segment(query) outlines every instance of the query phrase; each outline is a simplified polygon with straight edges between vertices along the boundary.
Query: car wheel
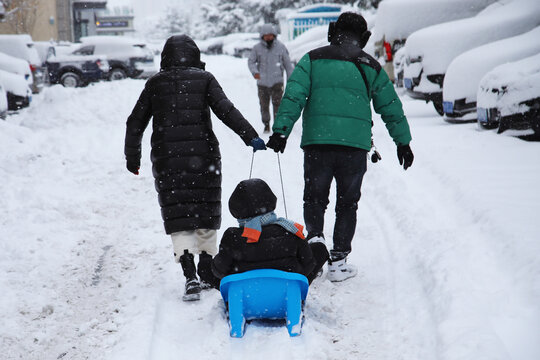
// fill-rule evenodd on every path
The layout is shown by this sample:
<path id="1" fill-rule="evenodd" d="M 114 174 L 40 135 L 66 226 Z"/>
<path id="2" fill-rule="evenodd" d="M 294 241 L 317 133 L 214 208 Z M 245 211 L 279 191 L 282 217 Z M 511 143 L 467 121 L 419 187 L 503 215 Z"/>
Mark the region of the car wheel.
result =
<path id="1" fill-rule="evenodd" d="M 115 68 L 111 70 L 109 74 L 109 80 L 113 81 L 114 80 L 121 80 L 127 78 L 126 72 L 122 69 L 118 68 Z"/>
<path id="2" fill-rule="evenodd" d="M 437 113 L 441 116 L 445 115 L 444 114 L 443 106 L 442 102 L 436 101 L 432 101 L 433 103 L 433 105 Z"/>
<path id="3" fill-rule="evenodd" d="M 60 83 L 65 87 L 79 87 L 81 84 L 81 79 L 79 75 L 73 72 L 67 72 L 62 75 L 60 79 Z"/>

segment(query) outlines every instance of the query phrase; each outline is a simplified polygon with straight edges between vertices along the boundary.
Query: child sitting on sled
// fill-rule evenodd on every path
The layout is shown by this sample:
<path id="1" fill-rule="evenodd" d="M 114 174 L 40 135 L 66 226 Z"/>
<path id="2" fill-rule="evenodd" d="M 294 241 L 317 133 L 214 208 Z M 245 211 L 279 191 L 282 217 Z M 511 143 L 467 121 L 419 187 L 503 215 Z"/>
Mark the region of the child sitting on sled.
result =
<path id="1" fill-rule="evenodd" d="M 267 183 L 260 179 L 250 179 L 240 182 L 229 199 L 229 208 L 232 215 L 238 220 L 239 226 L 227 228 L 222 238 L 218 253 L 212 261 L 212 270 L 215 276 L 220 279 L 228 275 L 256 269 L 273 269 L 304 274 L 311 283 L 328 259 L 329 254 L 324 243 L 320 242 L 321 237 L 314 241 L 307 242 L 302 232 L 303 226 L 285 218 L 278 218 L 274 211 L 277 199 Z"/>

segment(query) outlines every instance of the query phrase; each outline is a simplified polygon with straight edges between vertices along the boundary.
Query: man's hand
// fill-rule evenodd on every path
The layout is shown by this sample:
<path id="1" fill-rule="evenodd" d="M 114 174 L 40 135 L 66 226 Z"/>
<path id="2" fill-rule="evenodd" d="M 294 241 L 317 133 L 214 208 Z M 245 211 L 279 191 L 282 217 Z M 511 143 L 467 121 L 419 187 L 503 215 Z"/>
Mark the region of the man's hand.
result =
<path id="1" fill-rule="evenodd" d="M 401 145 L 397 147 L 397 154 L 400 165 L 403 165 L 404 170 L 406 170 L 412 165 L 414 158 L 414 156 L 411 149 L 409 145 Z"/>
<path id="2" fill-rule="evenodd" d="M 126 166 L 128 170 L 129 171 L 135 175 L 139 175 L 140 163 L 140 159 L 137 157 L 126 157 Z"/>
<path id="3" fill-rule="evenodd" d="M 283 153 L 286 145 L 287 139 L 285 135 L 277 133 L 274 132 L 270 137 L 269 140 L 266 145 L 269 148 L 273 149 L 276 153 L 279 152 Z"/>
<path id="4" fill-rule="evenodd" d="M 260 79 L 260 75 L 261 74 L 257 73 L 253 75 L 254 78 L 258 80 Z"/>

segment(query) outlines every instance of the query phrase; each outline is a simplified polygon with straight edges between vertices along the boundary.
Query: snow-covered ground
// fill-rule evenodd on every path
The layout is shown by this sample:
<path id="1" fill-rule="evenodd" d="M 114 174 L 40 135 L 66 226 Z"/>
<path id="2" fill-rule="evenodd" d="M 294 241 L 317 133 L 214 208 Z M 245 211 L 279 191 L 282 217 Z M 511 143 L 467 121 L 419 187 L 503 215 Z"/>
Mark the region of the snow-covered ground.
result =
<path id="1" fill-rule="evenodd" d="M 375 142 L 384 160 L 368 167 L 358 214 L 359 219 L 350 261 L 359 266 L 359 276 L 339 285 L 318 278 L 310 288 L 302 337 L 289 338 L 285 327 L 248 326 L 244 339 L 231 339 L 218 291 L 206 292 L 199 303 L 182 303 L 183 281 L 180 267 L 174 263 L 169 237 L 164 234 L 151 172 L 149 149 L 150 128 L 144 139 L 141 176 L 134 176 L 125 169 L 123 146 L 125 121 L 145 83 L 141 79 L 96 84 L 82 89 L 49 88 L 35 98 L 31 107 L 0 122 L 0 349 L 1 359 L 245 359 L 508 360 L 536 360 L 540 358 L 540 224 L 537 217 L 540 210 L 540 144 L 477 130 L 474 124 L 448 125 L 427 104 L 403 98 L 413 135 L 412 148 L 416 157 L 413 167 L 404 173 L 397 163 L 395 148 L 379 118 L 375 119 Z M 244 60 L 219 55 L 203 58 L 241 112 L 261 131 L 256 87 Z M 234 133 L 216 119 L 214 128 L 220 141 L 223 159 L 223 230 L 236 224 L 225 205 L 236 184 L 249 176 L 251 152 Z M 302 221 L 302 153 L 299 147 L 301 127 L 298 123 L 281 158 L 289 218 Z M 265 179 L 279 197 L 277 213 L 284 215 L 276 154 L 269 151 L 256 153 L 253 175 Z M 330 202 L 325 236 L 331 241 L 334 201 Z"/>

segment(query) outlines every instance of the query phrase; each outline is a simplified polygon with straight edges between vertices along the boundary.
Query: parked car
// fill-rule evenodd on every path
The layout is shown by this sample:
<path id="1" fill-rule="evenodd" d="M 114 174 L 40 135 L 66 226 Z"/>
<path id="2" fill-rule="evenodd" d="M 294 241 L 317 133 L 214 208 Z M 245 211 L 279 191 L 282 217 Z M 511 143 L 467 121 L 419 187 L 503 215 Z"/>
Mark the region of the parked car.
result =
<path id="1" fill-rule="evenodd" d="M 293 40 L 285 43 L 286 46 L 289 51 L 290 58 L 293 63 L 297 64 L 300 59 L 308 52 L 319 47 L 325 46 L 329 45 L 328 38 L 328 25 L 314 27 L 304 32 Z"/>
<path id="2" fill-rule="evenodd" d="M 260 40 L 259 33 L 234 33 L 229 35 L 214 37 L 196 42 L 202 53 L 211 54 L 225 54 L 240 57 L 248 57 L 251 50 Z"/>
<path id="3" fill-rule="evenodd" d="M 55 43 L 51 41 L 37 41 L 33 43 L 38 53 L 41 63 L 45 66 L 46 61 L 51 57 L 56 55 L 56 48 L 55 50 L 56 43 Z"/>
<path id="4" fill-rule="evenodd" d="M 468 51 L 456 57 L 448 67 L 443 86 L 443 101 L 444 119 L 449 122 L 477 122 L 476 97 L 479 83 L 483 76 L 495 67 L 504 63 L 516 61 L 535 54 L 540 53 L 540 26 L 533 30 L 521 35 L 516 36 L 490 43 Z"/>
<path id="5" fill-rule="evenodd" d="M 516 130 L 518 135 L 528 135 L 535 134 L 538 138 L 540 134 L 540 52 L 535 55 L 513 62 L 501 65 L 491 70 L 481 79 L 477 94 L 477 117 L 480 127 L 486 129 L 498 128 L 499 133 L 509 130 Z"/>
<path id="6" fill-rule="evenodd" d="M 8 108 L 7 93 L 4 88 L 1 81 L 0 82 L 0 117 L 1 119 L 5 119 L 7 114 Z"/>
<path id="7" fill-rule="evenodd" d="M 497 0 L 386 0 L 381 2 L 378 8 L 372 37 L 375 45 L 374 55 L 383 65 L 391 80 L 394 81 L 394 69 L 392 63 L 397 51 L 404 46 L 407 37 L 417 30 L 433 25 L 473 16 Z"/>
<path id="8" fill-rule="evenodd" d="M 531 30 L 540 24 L 540 2 L 536 0 L 515 0 L 492 4 L 474 17 L 431 26 L 415 32 L 409 36 L 405 44 L 407 56 L 404 72 L 404 84 L 409 95 L 414 98 L 432 101 L 435 108 L 440 115 L 444 114 L 442 103 L 442 91 L 444 78 L 449 65 L 458 56 L 466 51 L 485 44 L 524 33 Z"/>
<path id="9" fill-rule="evenodd" d="M 50 58 L 46 62 L 49 80 L 51 84 L 61 84 L 65 87 L 78 87 L 85 86 L 92 82 L 98 81 L 107 77 L 110 65 L 106 59 L 91 55 L 63 55 L 59 56 L 54 56 Z"/>
<path id="10" fill-rule="evenodd" d="M 27 61 L 31 70 L 33 79 L 32 90 L 33 93 L 38 93 L 43 88 L 44 82 L 44 73 L 45 69 L 43 68 L 37 51 L 30 35 L 24 34 L 19 35 L 0 35 L 0 52 L 22 59 Z"/>
<path id="11" fill-rule="evenodd" d="M 26 80 L 23 76 L 2 70 L 0 70 L 0 83 L 6 92 L 7 96 L 8 110 L 18 110 L 25 107 L 29 106 L 32 99 L 32 92 Z"/>
<path id="12" fill-rule="evenodd" d="M 24 77 L 29 85 L 32 86 L 33 82 L 32 72 L 28 63 L 24 60 L 0 52 L 0 70 L 2 70 L 20 75 Z"/>
<path id="13" fill-rule="evenodd" d="M 108 77 L 111 80 L 119 80 L 128 77 L 132 78 L 153 76 L 158 71 L 154 63 L 154 55 L 152 51 L 146 47 L 145 43 L 130 38 L 115 36 L 91 36 L 81 38 L 82 46 L 72 54 L 85 55 L 89 55 L 106 56 L 110 66 Z"/>

